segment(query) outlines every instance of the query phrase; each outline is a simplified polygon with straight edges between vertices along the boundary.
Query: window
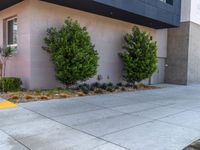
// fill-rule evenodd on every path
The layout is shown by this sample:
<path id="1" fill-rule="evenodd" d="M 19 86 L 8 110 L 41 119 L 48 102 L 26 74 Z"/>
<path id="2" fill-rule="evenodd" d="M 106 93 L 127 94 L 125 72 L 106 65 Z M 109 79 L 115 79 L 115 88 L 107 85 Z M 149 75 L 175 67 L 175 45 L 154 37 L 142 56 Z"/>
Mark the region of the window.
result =
<path id="1" fill-rule="evenodd" d="M 11 18 L 6 20 L 6 45 L 9 46 L 13 47 L 17 47 L 17 32 L 18 28 L 17 23 L 17 18 L 15 17 Z"/>
<path id="2" fill-rule="evenodd" d="M 159 0 L 161 1 L 168 4 L 173 5 L 173 0 Z"/>

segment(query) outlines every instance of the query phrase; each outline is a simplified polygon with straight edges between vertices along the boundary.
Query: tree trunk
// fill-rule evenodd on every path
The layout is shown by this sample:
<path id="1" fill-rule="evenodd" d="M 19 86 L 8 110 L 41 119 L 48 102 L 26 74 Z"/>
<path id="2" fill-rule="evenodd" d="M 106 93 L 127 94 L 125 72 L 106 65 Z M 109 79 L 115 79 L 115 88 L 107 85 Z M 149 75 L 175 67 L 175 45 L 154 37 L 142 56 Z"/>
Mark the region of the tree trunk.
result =
<path id="1" fill-rule="evenodd" d="M 3 76 L 3 63 L 0 63 L 1 72 L 0 76 L 1 75 L 2 78 Z"/>
<path id="2" fill-rule="evenodd" d="M 7 76 L 6 75 L 6 62 L 4 62 L 3 69 L 3 77 Z"/>

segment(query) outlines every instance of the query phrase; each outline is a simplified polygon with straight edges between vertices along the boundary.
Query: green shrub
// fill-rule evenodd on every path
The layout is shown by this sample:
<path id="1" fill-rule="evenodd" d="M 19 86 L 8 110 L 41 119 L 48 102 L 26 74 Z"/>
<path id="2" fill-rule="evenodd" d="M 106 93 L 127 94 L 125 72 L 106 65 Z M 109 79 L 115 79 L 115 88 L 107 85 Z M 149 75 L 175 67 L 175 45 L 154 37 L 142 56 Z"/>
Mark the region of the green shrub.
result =
<path id="1" fill-rule="evenodd" d="M 109 86 L 109 88 L 108 86 L 106 90 L 109 92 L 114 92 L 115 91 L 115 87 L 113 87 Z"/>
<path id="2" fill-rule="evenodd" d="M 120 87 L 124 85 L 120 82 L 121 83 L 117 83 L 117 86 Z"/>
<path id="3" fill-rule="evenodd" d="M 91 87 L 96 88 L 101 88 L 101 84 L 97 82 L 94 83 L 93 84 L 92 82 Z"/>
<path id="4" fill-rule="evenodd" d="M 90 91 L 94 91 L 95 89 L 95 87 L 94 86 L 90 86 Z"/>
<path id="5" fill-rule="evenodd" d="M 86 83 L 82 84 L 82 87 L 86 87 L 88 90 L 90 87 L 90 85 Z"/>
<path id="6" fill-rule="evenodd" d="M 132 83 L 127 83 L 126 82 L 125 87 L 134 87 L 136 86 Z"/>
<path id="7" fill-rule="evenodd" d="M 74 84 L 78 81 L 84 81 L 92 77 L 96 74 L 98 65 L 98 54 L 96 50 L 95 51 L 94 46 L 91 42 L 91 40 L 86 28 L 87 27 L 81 27 L 79 23 L 76 21 L 72 21 L 69 17 L 65 22 L 60 29 L 52 28 L 47 29 L 47 35 L 45 39 L 44 40 L 47 46 L 42 48 L 45 50 L 50 54 L 51 58 L 52 61 L 55 67 L 56 78 L 64 84 L 68 86 Z"/>
<path id="8" fill-rule="evenodd" d="M 113 87 L 114 86 L 113 83 L 109 82 L 108 85 L 108 86 Z"/>
<path id="9" fill-rule="evenodd" d="M 83 84 L 82 84 L 78 86 L 78 90 L 81 90 L 84 94 L 88 94 L 90 91 L 90 85 L 85 83 Z"/>
<path id="10" fill-rule="evenodd" d="M 116 86 L 118 85 L 114 86 L 115 91 L 116 90 L 120 89 L 120 86 Z"/>
<path id="11" fill-rule="evenodd" d="M 60 87 L 58 87 L 54 90 L 64 90 L 64 88 Z"/>
<path id="12" fill-rule="evenodd" d="M 42 91 L 41 89 L 34 89 L 34 93 L 37 95 L 41 95 Z"/>
<path id="13" fill-rule="evenodd" d="M 102 84 L 101 84 L 100 88 L 104 90 L 106 90 L 108 86 L 108 84 L 104 83 Z"/>
<path id="14" fill-rule="evenodd" d="M 21 90 L 21 87 L 22 83 L 21 79 L 13 77 L 1 77 L 0 80 L 0 90 L 1 92 L 16 91 Z"/>
<path id="15" fill-rule="evenodd" d="M 81 89 L 84 94 L 89 94 L 90 90 L 89 88 L 85 87 L 84 87 Z"/>
<path id="16" fill-rule="evenodd" d="M 125 51 L 124 53 L 120 53 L 120 58 L 121 56 L 124 66 L 124 77 L 126 81 L 135 84 L 135 82 L 139 82 L 147 78 L 151 77 L 152 74 L 156 71 L 157 67 L 157 48 L 156 43 L 152 41 L 151 36 L 145 32 L 140 31 L 139 28 L 135 27 L 132 29 L 132 33 L 128 33 L 124 38 L 126 44 L 122 47 L 126 50 Z"/>

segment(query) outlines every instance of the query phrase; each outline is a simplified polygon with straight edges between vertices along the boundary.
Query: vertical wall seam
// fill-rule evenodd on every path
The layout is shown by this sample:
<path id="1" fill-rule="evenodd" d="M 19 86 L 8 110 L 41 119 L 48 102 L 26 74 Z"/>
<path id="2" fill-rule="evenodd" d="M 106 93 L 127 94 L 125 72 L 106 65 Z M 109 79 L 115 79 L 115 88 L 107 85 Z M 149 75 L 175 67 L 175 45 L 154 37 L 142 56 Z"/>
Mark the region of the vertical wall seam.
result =
<path id="1" fill-rule="evenodd" d="M 188 80 L 189 76 L 189 56 L 190 52 L 189 54 L 190 46 L 190 20 L 188 23 L 188 29 L 187 33 L 188 31 L 187 38 L 187 44 L 188 42 L 187 47 L 187 64 L 186 62 L 187 68 L 187 73 L 186 84 L 190 83 L 189 82 L 189 78 Z"/>

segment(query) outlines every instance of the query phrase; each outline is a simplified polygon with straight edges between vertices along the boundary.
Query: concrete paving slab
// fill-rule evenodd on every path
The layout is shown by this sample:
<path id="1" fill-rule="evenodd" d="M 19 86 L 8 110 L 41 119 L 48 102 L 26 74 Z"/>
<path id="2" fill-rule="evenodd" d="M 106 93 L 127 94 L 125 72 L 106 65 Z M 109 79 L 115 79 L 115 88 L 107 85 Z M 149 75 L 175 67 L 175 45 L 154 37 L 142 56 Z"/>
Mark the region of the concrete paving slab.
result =
<path id="1" fill-rule="evenodd" d="M 0 150 L 30 150 L 16 141 L 12 140 L 8 142 L 3 144 L 0 144 Z"/>
<path id="2" fill-rule="evenodd" d="M 79 146 L 82 146 L 86 148 L 87 150 L 103 144 L 107 142 L 100 140 L 94 137 L 78 131 L 72 129 L 66 128 L 60 128 L 62 129 L 53 130 L 34 136 L 28 137 L 21 139 L 19 139 L 19 141 L 28 147 L 33 150 L 63 150 L 74 149 L 81 148 L 80 150 L 83 148 Z"/>
<path id="3" fill-rule="evenodd" d="M 195 111 L 200 112 L 200 107 L 196 106 L 198 107 L 196 107 L 191 110 Z"/>
<path id="4" fill-rule="evenodd" d="M 146 117 L 153 119 L 157 119 L 169 116 L 170 115 L 176 114 L 184 111 L 182 110 L 184 109 L 173 108 L 165 106 L 164 106 L 162 107 L 161 107 L 153 109 L 143 111 L 139 112 L 133 113 L 132 114 L 141 116 Z"/>
<path id="5" fill-rule="evenodd" d="M 27 150 L 27 148 L 22 145 L 13 139 L 13 138 L 2 131 L 0 129 L 0 150 Z"/>
<path id="6" fill-rule="evenodd" d="M 69 148 L 67 149 L 77 150 L 91 150 L 97 147 L 101 147 L 100 146 L 105 144 L 106 142 L 106 141 L 95 138 L 96 139 L 93 139 L 88 141 L 82 142 L 84 143 L 80 143 L 77 145 Z M 62 149 L 65 150 L 66 150 L 66 149 Z"/>
<path id="7" fill-rule="evenodd" d="M 37 119 L 39 120 L 35 120 L 24 123 L 13 125 L 2 127 L 3 132 L 4 131 L 16 139 L 20 139 L 23 138 L 40 134 L 54 130 L 62 128 L 67 128 L 67 127 L 54 121 L 47 119 Z"/>
<path id="8" fill-rule="evenodd" d="M 15 125 L 20 124 L 24 122 L 29 122 L 34 120 L 43 119 L 44 119 L 44 117 L 38 114 L 32 112 L 28 110 L 24 109 L 20 107 L 16 107 L 16 108 L 7 109 L 3 110 L 0 110 L 0 130 L 3 127 L 11 125 Z"/>
<path id="9" fill-rule="evenodd" d="M 99 110 L 91 111 L 87 112 L 78 114 L 68 115 L 63 116 L 55 117 L 53 119 L 63 124 L 65 124 L 69 126 L 74 126 L 87 124 L 98 121 L 98 120 L 103 119 L 108 117 L 117 116 L 121 114 L 122 114 L 122 113 L 115 111 L 114 111 L 107 109 L 101 109 L 103 110 Z"/>
<path id="10" fill-rule="evenodd" d="M 6 101 L 4 99 L 0 98 L 0 102 Z"/>
<path id="11" fill-rule="evenodd" d="M 51 150 L 49 149 L 70 150 L 119 150 L 127 149 L 134 150 L 144 150 L 148 149 L 155 150 L 181 150 L 193 142 L 200 138 L 200 131 L 198 126 L 200 123 L 199 117 L 200 109 L 200 83 L 199 85 L 179 86 L 169 87 L 161 89 L 145 91 L 133 92 L 94 96 L 65 99 L 21 104 L 16 108 L 0 110 L 0 150 L 13 150 L 12 145 L 15 145 L 17 150 L 25 149 L 23 145 L 33 147 L 28 150 Z M 11 136 L 20 141 L 18 144 Z M 65 126 L 67 125 L 71 126 L 75 129 Z M 116 145 L 120 145 L 124 148 L 119 147 Z"/>
<path id="12" fill-rule="evenodd" d="M 125 113 L 131 113 L 141 111 L 152 109 L 157 108 L 162 106 L 157 104 L 156 104 L 152 102 L 153 103 L 139 103 L 123 106 L 117 107 L 113 107 L 110 109 L 118 111 Z"/>
<path id="13" fill-rule="evenodd" d="M 5 143 L 9 143 L 7 142 L 13 140 L 13 138 L 8 135 L 0 130 L 0 145 Z"/>
<path id="14" fill-rule="evenodd" d="M 194 130 L 165 123 L 157 121 L 147 123 L 130 129 L 124 130 L 120 132 L 108 135 L 102 138 L 132 150 L 181 150 L 188 145 L 195 139 L 199 137 L 200 133 L 198 130 Z"/>
<path id="15" fill-rule="evenodd" d="M 126 92 L 118 93 L 117 96 L 130 99 L 135 100 L 133 99 L 138 99 L 144 101 L 142 100 L 147 100 L 147 101 L 153 98 L 155 99 L 153 100 L 159 99 L 161 94 L 163 95 L 163 98 L 165 98 L 169 96 L 170 95 L 166 94 L 166 90 L 164 89 L 156 89 L 154 90 L 148 90 L 142 91 L 144 90 L 133 92 Z M 147 97 L 148 96 L 150 97 Z"/>
<path id="16" fill-rule="evenodd" d="M 200 107 L 200 102 L 196 101 L 197 100 L 192 100 L 189 102 L 188 103 L 188 99 L 187 101 L 183 101 L 169 106 L 168 107 L 177 109 L 188 110 L 193 110 L 197 108 L 199 105 Z"/>
<path id="17" fill-rule="evenodd" d="M 79 101 L 73 100 L 53 100 L 55 101 L 51 101 L 44 103 L 46 102 L 38 102 L 40 103 L 34 102 L 30 103 L 22 104 L 20 106 L 28 109 L 41 114 L 48 117 L 54 117 L 63 115 L 67 115 L 81 113 L 94 110 L 103 109 L 103 108 L 96 106 L 85 103 Z"/>
<path id="18" fill-rule="evenodd" d="M 177 125 L 184 126 L 186 127 L 195 129 L 200 130 L 200 112 L 191 111 L 188 111 L 181 113 L 168 117 L 162 119 L 160 120 L 166 122 L 171 123 Z"/>
<path id="19" fill-rule="evenodd" d="M 120 115 L 118 116 L 110 117 L 102 119 L 99 120 L 94 122 L 82 125 L 75 126 L 74 128 L 81 130 L 88 133 L 100 137 L 98 136 L 102 136 L 106 134 L 111 134 L 109 133 L 115 132 L 128 128 L 142 124 L 146 122 L 151 121 L 151 119 L 143 118 L 145 117 L 140 117 L 132 115 Z"/>
<path id="20" fill-rule="evenodd" d="M 128 92 L 116 94 L 116 96 L 121 97 L 121 99 L 127 99 L 132 101 L 132 104 L 141 103 L 152 103 L 152 102 L 159 105 L 167 105 L 176 104 L 176 100 L 175 102 L 172 95 L 171 97 L 170 94 L 165 94 L 167 95 L 162 94 L 156 90 L 149 90 L 153 93 L 151 93 L 148 91 L 142 91 L 132 92 Z M 142 93 L 143 92 L 145 93 Z"/>
<path id="21" fill-rule="evenodd" d="M 178 102 L 177 98 L 173 99 L 174 98 L 161 98 L 159 99 L 155 100 L 157 99 L 153 100 L 149 100 L 152 102 L 158 105 L 164 106 L 173 105 L 177 104 Z M 181 99 L 181 101 L 182 101 L 182 100 Z"/>
<path id="22" fill-rule="evenodd" d="M 110 143 L 106 144 L 100 146 L 93 149 L 90 150 L 126 150 L 126 149 Z"/>
<path id="23" fill-rule="evenodd" d="M 102 96 L 93 96 L 84 98 L 83 97 L 81 101 L 84 102 L 94 105 L 102 107 L 114 107 L 128 105 L 134 103 L 138 103 L 138 100 L 137 99 L 133 100 L 124 98 L 124 99 L 120 97 L 116 96 L 119 95 L 117 94 L 114 96 L 110 96 L 110 94 L 107 98 L 104 94 L 103 98 Z"/>

